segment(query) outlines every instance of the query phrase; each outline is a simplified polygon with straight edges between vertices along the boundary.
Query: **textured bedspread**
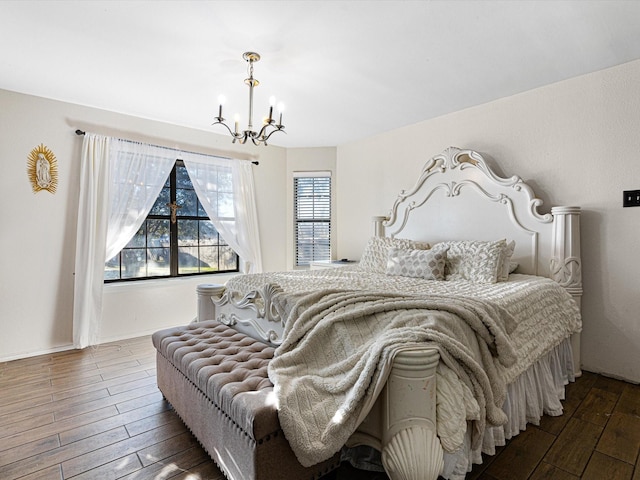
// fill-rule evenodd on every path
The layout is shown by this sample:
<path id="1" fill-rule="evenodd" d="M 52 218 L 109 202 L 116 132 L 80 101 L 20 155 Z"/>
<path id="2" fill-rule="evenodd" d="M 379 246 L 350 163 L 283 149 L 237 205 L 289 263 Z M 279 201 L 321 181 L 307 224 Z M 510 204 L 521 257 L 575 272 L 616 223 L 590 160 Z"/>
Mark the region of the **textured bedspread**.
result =
<path id="1" fill-rule="evenodd" d="M 354 267 L 306 272 L 293 272 L 239 276 L 229 282 L 227 287 L 242 294 L 268 283 L 278 284 L 285 292 L 278 296 L 279 307 L 289 314 L 285 329 L 285 339 L 270 367 L 270 375 L 279 396 L 281 425 L 302 464 L 315 463 L 341 447 L 366 413 L 361 411 L 364 401 L 379 381 L 385 381 L 386 370 L 398 346 L 412 342 L 436 342 L 443 359 L 465 386 L 471 390 L 483 413 L 476 421 L 475 438 L 480 439 L 485 423 L 497 424 L 504 420 L 500 407 L 504 398 L 504 387 L 568 336 L 581 328 L 579 310 L 565 290 L 550 279 L 525 275 L 511 275 L 508 281 L 491 285 L 446 281 L 430 281 L 368 273 Z"/>
<path id="2" fill-rule="evenodd" d="M 478 284 L 465 281 L 433 281 L 365 272 L 355 265 L 344 268 L 242 275 L 233 278 L 226 284 L 229 289 L 244 294 L 270 283 L 280 286 L 287 293 L 300 293 L 330 289 L 339 290 L 363 290 L 404 295 L 431 295 L 468 297 L 488 301 L 507 310 L 516 322 L 517 327 L 511 335 L 517 354 L 517 361 L 513 366 L 500 368 L 507 384 L 511 382 L 532 364 L 557 345 L 566 337 L 581 330 L 581 319 L 578 307 L 567 291 L 551 279 L 531 275 L 511 274 L 508 281 L 491 284 Z"/>

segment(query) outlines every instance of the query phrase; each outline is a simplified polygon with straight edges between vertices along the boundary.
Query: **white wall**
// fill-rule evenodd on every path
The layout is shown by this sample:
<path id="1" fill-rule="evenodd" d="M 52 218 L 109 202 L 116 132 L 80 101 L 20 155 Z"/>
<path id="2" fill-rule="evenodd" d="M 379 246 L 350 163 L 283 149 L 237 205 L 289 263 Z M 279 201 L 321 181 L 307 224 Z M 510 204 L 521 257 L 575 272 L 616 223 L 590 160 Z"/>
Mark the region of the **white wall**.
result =
<path id="1" fill-rule="evenodd" d="M 494 164 L 505 175 L 519 174 L 544 201 L 545 212 L 555 205 L 582 205 L 583 315 L 582 356 L 583 368 L 640 383 L 640 252 L 635 250 L 640 243 L 640 208 L 622 208 L 622 190 L 640 189 L 640 94 L 640 60 L 624 65 L 576 78 L 338 147 L 337 155 L 338 189 L 338 256 L 357 258 L 371 233 L 370 216 L 387 214 L 398 192 L 412 186 L 423 164 L 432 156 L 451 146 L 474 149 L 493 158 Z"/>
<path id="2" fill-rule="evenodd" d="M 287 201 L 286 194 L 287 162 L 285 149 L 273 146 L 263 147 L 232 145 L 229 137 L 46 99 L 0 90 L 0 190 L 3 196 L 0 232 L 0 361 L 68 348 L 72 342 L 73 281 L 79 184 L 79 166 L 82 138 L 74 133 L 76 128 L 175 148 L 260 161 L 254 169 L 264 270 L 282 270 L 286 268 L 286 225 Z M 226 281 L 224 275 L 185 279 L 157 280 L 130 285 L 109 285 L 105 287 L 103 324 L 99 334 L 102 341 L 131 337 L 152 332 L 162 327 L 187 323 L 194 318 L 196 310 L 195 284 Z M 33 194 L 27 175 L 27 158 L 31 150 L 43 142 L 57 157 L 59 175 L 58 187 L 55 195 L 45 191 Z"/>

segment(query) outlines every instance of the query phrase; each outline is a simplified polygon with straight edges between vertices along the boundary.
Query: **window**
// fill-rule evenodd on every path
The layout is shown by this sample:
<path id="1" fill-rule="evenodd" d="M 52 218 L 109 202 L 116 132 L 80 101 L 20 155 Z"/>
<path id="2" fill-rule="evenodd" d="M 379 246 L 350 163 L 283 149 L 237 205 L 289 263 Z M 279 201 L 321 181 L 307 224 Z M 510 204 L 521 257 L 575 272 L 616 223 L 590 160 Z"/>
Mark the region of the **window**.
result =
<path id="1" fill-rule="evenodd" d="M 307 266 L 311 261 L 331 260 L 331 177 L 329 172 L 311 172 L 307 173 L 297 172 L 294 176 L 294 218 L 295 240 L 295 266 Z"/>
<path id="2" fill-rule="evenodd" d="M 198 199 L 186 169 L 182 161 L 178 160 L 151 210 L 139 230 L 119 253 L 105 263 L 104 281 L 133 280 L 238 271 L 239 263 L 238 255 L 228 246 L 220 236 L 207 215 Z M 218 194 L 225 197 L 225 185 L 231 183 L 222 181 L 218 185 Z"/>

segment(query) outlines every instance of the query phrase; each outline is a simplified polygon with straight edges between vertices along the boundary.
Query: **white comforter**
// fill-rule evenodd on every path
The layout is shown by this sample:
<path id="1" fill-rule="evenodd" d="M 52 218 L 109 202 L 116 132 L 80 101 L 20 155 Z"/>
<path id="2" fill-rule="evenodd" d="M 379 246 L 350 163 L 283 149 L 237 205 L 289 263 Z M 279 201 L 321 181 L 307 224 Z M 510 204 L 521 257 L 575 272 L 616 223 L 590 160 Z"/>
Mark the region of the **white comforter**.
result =
<path id="1" fill-rule="evenodd" d="M 508 281 L 490 285 L 461 282 L 426 281 L 407 277 L 393 277 L 365 272 L 356 267 L 305 272 L 293 272 L 239 276 L 229 282 L 228 288 L 244 294 L 267 283 L 275 283 L 289 293 L 299 293 L 326 289 L 361 290 L 406 295 L 435 295 L 439 297 L 474 298 L 489 302 L 497 308 L 508 312 L 515 325 L 508 335 L 509 349 L 516 353 L 513 361 L 494 362 L 495 374 L 500 380 L 501 385 L 510 383 L 530 366 L 571 334 L 580 330 L 581 323 L 578 309 L 571 297 L 556 283 L 546 278 L 523 275 L 511 275 Z M 438 432 L 447 451 L 455 449 L 460 442 L 459 427 L 479 412 L 468 405 L 463 409 L 450 408 L 445 412 L 438 411 Z M 438 396 L 452 397 L 452 390 L 457 389 L 458 393 L 465 384 L 459 385 L 449 376 L 448 381 L 438 381 Z M 286 380 L 281 376 L 274 376 L 276 390 L 279 391 Z M 299 457 L 308 455 L 295 447 L 296 440 L 289 440 Z M 486 406 L 485 399 L 479 398 L 477 390 L 474 395 L 482 406 Z M 285 338 L 286 349 L 291 351 L 292 343 Z M 284 392 L 292 392 L 289 383 Z M 292 371 L 290 379 L 299 375 Z M 286 328 L 290 331 L 294 327 L 288 324 Z M 496 423 L 495 418 L 488 423 Z M 309 464 L 310 457 L 304 461 Z M 445 392 L 442 387 L 448 385 Z M 322 384 L 321 376 L 318 380 Z"/>

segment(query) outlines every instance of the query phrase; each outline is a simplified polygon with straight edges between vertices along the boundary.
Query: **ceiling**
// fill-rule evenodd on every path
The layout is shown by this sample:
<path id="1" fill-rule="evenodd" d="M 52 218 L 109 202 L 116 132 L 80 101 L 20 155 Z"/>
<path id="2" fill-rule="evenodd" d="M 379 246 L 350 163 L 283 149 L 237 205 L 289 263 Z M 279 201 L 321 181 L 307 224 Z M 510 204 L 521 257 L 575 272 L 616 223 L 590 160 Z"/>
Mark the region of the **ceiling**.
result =
<path id="1" fill-rule="evenodd" d="M 640 1 L 518 1 L 514 0 L 404 1 L 52 1 L 0 0 L 0 88 L 215 132 L 224 133 L 223 126 L 210 126 L 218 112 L 217 98 L 222 92 L 228 98 L 223 115 L 230 119 L 239 112 L 241 129 L 248 118 L 248 89 L 243 81 L 247 74 L 242 52 L 255 51 L 262 55 L 253 74 L 261 83 L 254 94 L 256 124 L 267 114 L 268 98 L 273 94 L 286 105 L 283 120 L 288 134 L 274 134 L 269 144 L 291 147 L 334 146 L 640 58 Z"/>

